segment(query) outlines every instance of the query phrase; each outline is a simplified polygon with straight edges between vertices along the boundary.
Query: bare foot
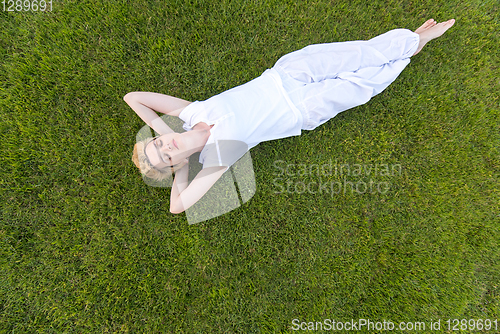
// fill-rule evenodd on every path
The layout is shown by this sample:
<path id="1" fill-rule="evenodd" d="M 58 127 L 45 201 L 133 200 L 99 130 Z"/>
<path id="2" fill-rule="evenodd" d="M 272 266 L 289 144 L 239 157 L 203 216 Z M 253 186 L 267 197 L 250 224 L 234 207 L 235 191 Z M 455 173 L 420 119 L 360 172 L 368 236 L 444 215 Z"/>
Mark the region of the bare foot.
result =
<path id="1" fill-rule="evenodd" d="M 416 28 L 415 33 L 419 34 L 431 27 L 435 25 L 436 25 L 436 23 L 434 19 L 429 19 L 421 26 L 417 29 Z"/>
<path id="2" fill-rule="evenodd" d="M 413 55 L 418 54 L 425 45 L 429 41 L 438 37 L 444 34 L 448 29 L 452 27 L 455 22 L 455 18 L 447 21 L 436 24 L 428 23 L 430 19 L 414 32 L 420 34 L 420 39 L 417 51 Z"/>

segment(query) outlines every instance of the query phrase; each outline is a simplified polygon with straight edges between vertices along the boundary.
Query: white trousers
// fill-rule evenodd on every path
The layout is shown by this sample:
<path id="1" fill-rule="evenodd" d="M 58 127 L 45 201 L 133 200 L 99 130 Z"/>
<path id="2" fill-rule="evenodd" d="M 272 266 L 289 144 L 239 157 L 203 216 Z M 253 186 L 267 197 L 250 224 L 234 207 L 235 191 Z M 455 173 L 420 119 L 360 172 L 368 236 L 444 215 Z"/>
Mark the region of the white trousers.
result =
<path id="1" fill-rule="evenodd" d="M 393 82 L 402 71 L 410 63 L 410 56 L 416 52 L 419 42 L 419 35 L 407 29 L 395 29 L 366 41 L 358 41 L 340 42 L 310 45 L 281 57 L 274 66 L 280 75 L 284 87 L 292 102 L 302 112 L 304 120 L 302 129 L 311 130 L 322 124 L 343 111 L 368 102 L 371 98 L 384 90 L 389 84 Z"/>

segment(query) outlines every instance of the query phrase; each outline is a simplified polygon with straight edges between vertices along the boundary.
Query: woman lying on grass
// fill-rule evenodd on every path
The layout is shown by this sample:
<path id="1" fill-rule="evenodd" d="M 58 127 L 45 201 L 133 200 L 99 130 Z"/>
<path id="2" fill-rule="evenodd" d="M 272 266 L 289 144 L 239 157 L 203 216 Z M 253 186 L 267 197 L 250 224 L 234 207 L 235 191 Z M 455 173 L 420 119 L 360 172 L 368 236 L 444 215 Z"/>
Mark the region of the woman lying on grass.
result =
<path id="1" fill-rule="evenodd" d="M 454 24 L 454 19 L 438 24 L 431 18 L 414 32 L 406 29 L 396 29 L 366 41 L 356 41 L 310 45 L 302 49 L 288 54 L 279 59 L 273 67 L 254 80 L 202 101 L 190 102 L 167 95 L 145 92 L 130 92 L 123 98 L 143 121 L 161 135 L 137 143 L 134 148 L 133 161 L 145 176 L 157 180 L 169 177 L 175 172 L 175 177 L 171 192 L 170 209 L 171 213 L 180 213 L 193 205 L 210 189 L 226 170 L 250 149 L 261 142 L 301 134 L 301 130 L 312 130 L 343 111 L 365 103 L 393 82 L 410 61 L 410 57 L 417 54 L 427 42 L 440 36 Z M 177 117 L 184 121 L 185 133 L 174 133 L 154 111 Z M 192 181 L 188 182 L 188 157 L 196 152 L 200 152 L 200 162 L 204 167 Z"/>

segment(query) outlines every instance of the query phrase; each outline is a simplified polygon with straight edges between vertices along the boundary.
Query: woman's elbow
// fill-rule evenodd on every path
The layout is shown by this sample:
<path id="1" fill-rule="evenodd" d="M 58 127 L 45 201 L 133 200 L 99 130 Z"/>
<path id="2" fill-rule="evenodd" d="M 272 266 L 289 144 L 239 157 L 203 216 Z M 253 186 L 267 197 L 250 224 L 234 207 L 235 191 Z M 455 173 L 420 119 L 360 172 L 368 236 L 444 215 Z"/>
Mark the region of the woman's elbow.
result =
<path id="1" fill-rule="evenodd" d="M 134 96 L 134 92 L 130 92 L 126 94 L 123 98 L 124 101 L 128 103 L 128 102 L 132 100 Z"/>
<path id="2" fill-rule="evenodd" d="M 184 212 L 184 208 L 176 206 L 171 204 L 170 207 L 170 212 L 173 214 L 178 214 Z"/>

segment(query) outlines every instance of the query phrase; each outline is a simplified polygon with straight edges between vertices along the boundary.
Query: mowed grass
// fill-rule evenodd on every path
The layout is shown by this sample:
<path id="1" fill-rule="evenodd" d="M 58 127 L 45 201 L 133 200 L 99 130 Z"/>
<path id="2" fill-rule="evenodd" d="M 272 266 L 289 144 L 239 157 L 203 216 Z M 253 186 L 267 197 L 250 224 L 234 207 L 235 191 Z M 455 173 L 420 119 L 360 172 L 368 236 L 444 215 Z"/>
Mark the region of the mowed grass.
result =
<path id="1" fill-rule="evenodd" d="M 1 199 L 0 246 L 0 333 L 294 333 L 293 321 L 354 320 L 424 322 L 440 320 L 444 332 L 446 319 L 500 319 L 500 125 L 499 10 L 497 1 L 379 1 L 166 1 L 53 1 L 53 12 L 0 12 Z M 185 214 L 169 214 L 170 189 L 147 187 L 131 161 L 136 132 L 144 125 L 121 98 L 129 91 L 153 91 L 191 100 L 202 100 L 255 78 L 286 53 L 314 43 L 367 39 L 394 28 L 416 28 L 429 17 L 441 21 L 454 17 L 458 22 L 445 36 L 428 44 L 390 87 L 367 104 L 344 112 L 320 127 L 301 136 L 262 143 L 251 150 L 258 191 L 250 201 L 228 214 L 194 225 L 188 225 Z M 315 168 L 331 166 L 372 167 L 372 172 L 320 175 Z M 387 191 L 361 191 L 370 181 Z M 354 192 L 345 181 L 361 186 Z M 320 191 L 318 184 L 336 185 Z M 386 176 L 385 167 L 396 170 Z M 345 188 L 334 194 L 339 183 Z"/>

